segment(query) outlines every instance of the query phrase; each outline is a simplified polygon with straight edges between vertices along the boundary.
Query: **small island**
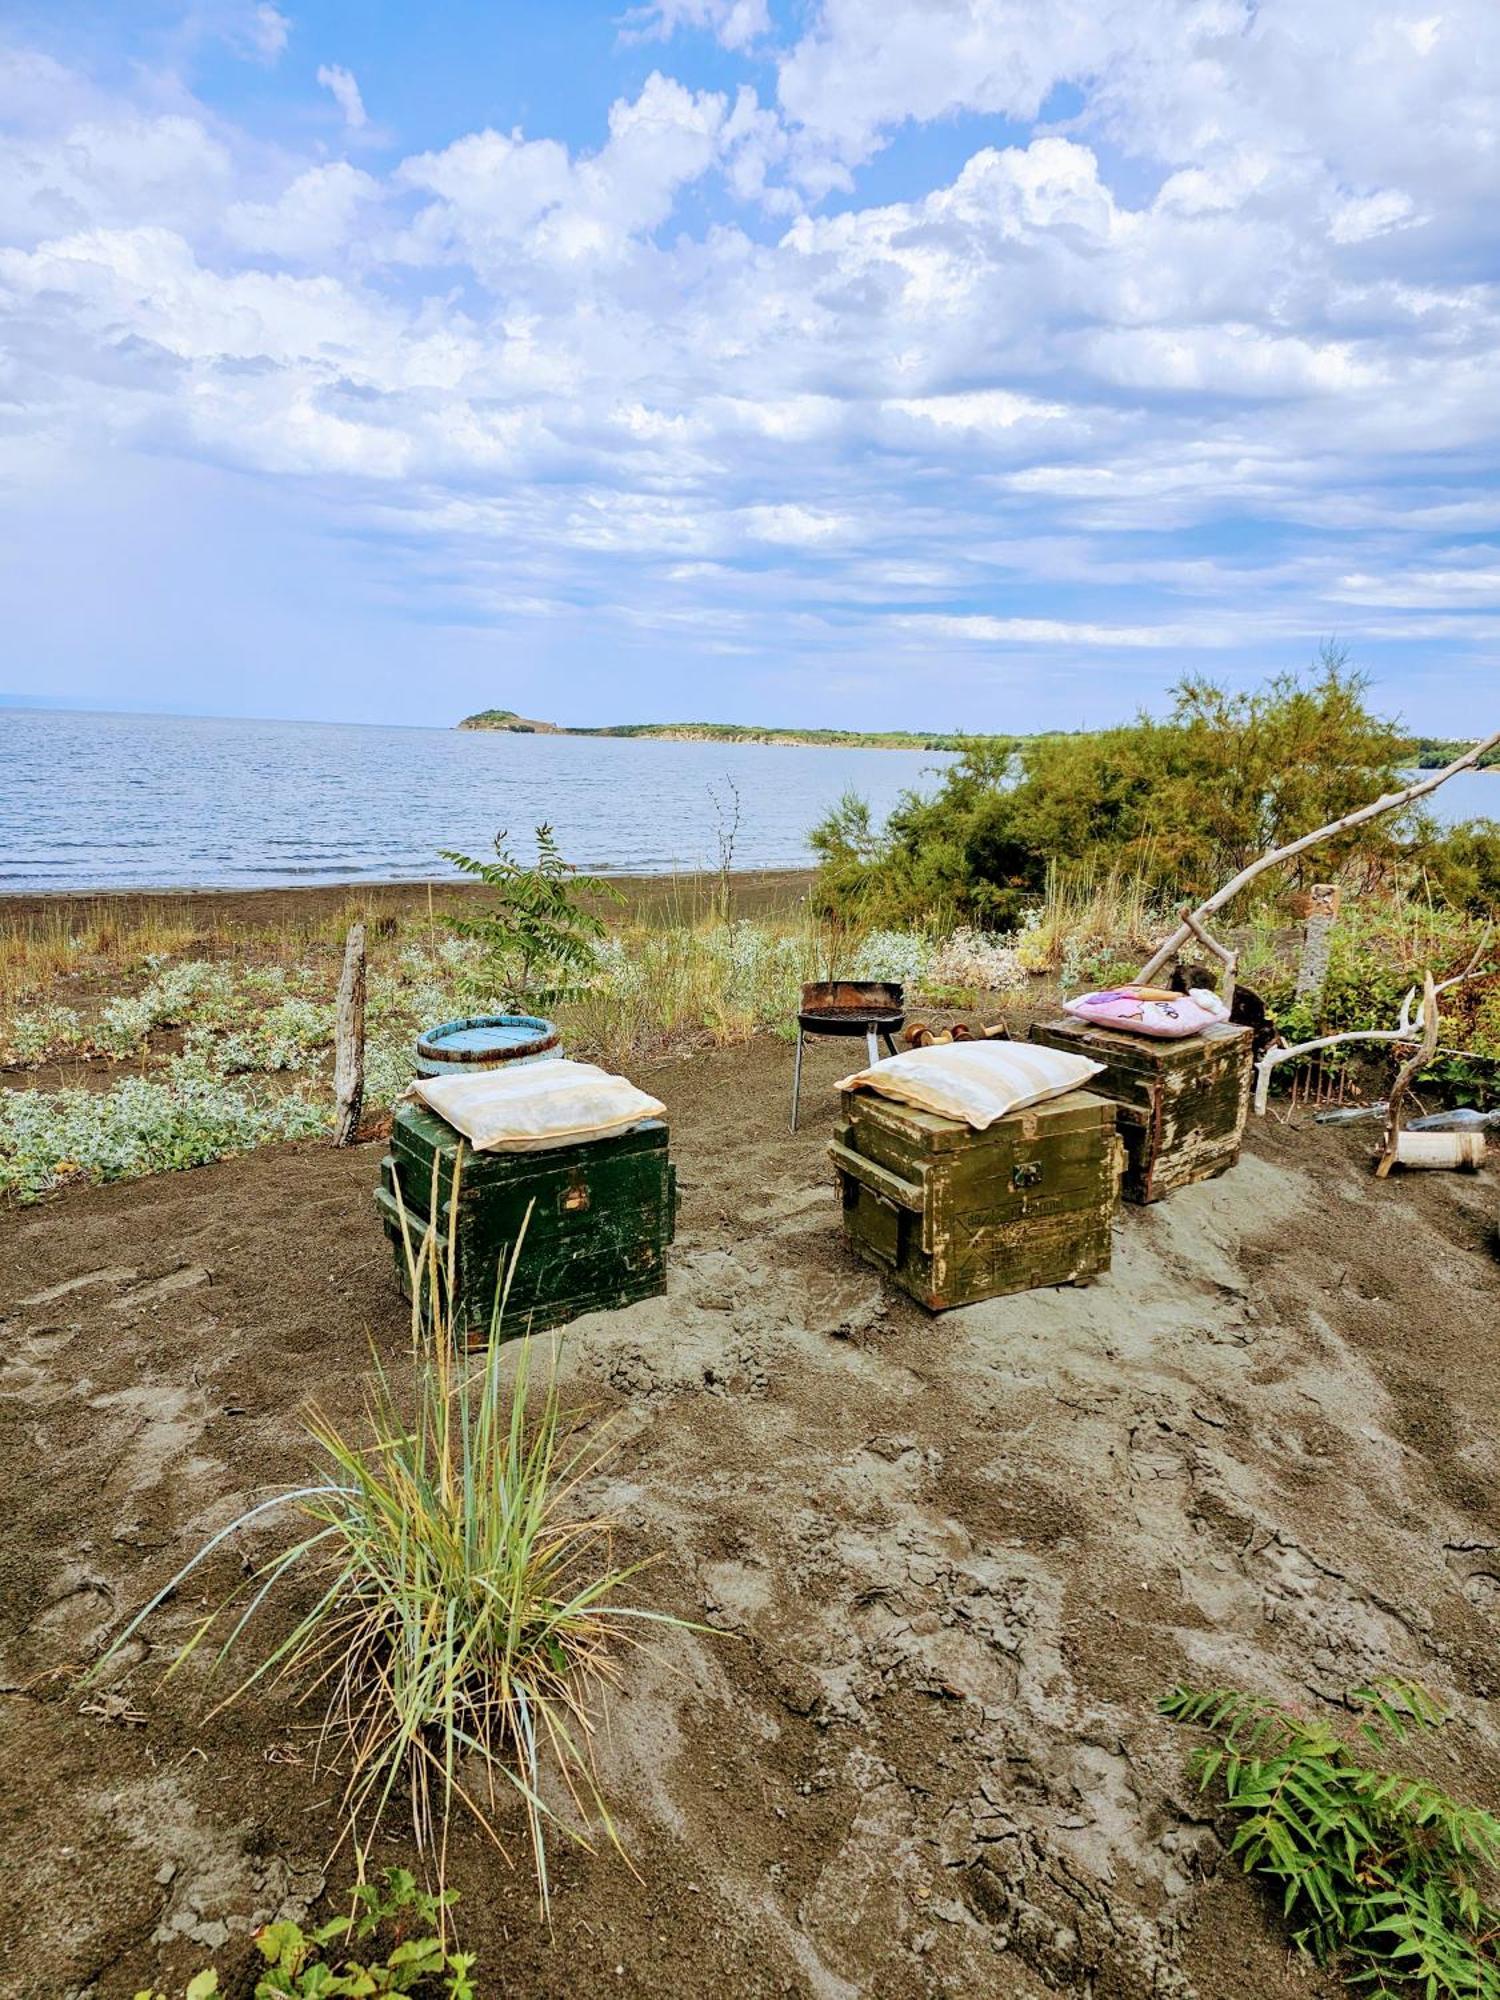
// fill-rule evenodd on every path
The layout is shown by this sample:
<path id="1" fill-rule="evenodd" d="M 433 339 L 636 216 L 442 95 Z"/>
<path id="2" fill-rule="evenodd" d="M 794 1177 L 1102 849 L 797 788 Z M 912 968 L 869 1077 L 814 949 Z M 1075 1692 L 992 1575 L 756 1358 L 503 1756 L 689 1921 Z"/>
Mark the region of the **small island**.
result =
<path id="1" fill-rule="evenodd" d="M 582 727 L 526 718 L 509 709 L 488 709 L 462 719 L 456 726 L 462 730 L 588 737 L 628 738 L 682 742 L 718 742 L 781 746 L 861 748 L 942 751 L 959 751 L 984 738 L 955 732 L 891 731 L 864 731 L 844 729 L 804 729 L 717 723 L 651 723 Z"/>

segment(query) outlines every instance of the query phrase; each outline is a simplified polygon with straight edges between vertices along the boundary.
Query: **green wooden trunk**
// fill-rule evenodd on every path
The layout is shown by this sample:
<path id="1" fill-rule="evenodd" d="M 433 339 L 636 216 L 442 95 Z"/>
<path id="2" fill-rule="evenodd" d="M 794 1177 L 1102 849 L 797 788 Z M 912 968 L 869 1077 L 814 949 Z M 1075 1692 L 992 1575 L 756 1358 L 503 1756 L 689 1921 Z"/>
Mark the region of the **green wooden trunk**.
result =
<path id="1" fill-rule="evenodd" d="M 1127 1154 L 1122 1193 L 1131 1201 L 1149 1204 L 1186 1185 L 1222 1174 L 1238 1160 L 1249 1103 L 1253 1066 L 1253 1034 L 1250 1028 L 1223 1023 L 1177 1041 L 1140 1035 L 1069 1018 L 1031 1026 L 1032 1041 L 1065 1049 L 1105 1064 L 1104 1072 L 1090 1079 L 1090 1090 L 1118 1101 L 1120 1131 Z"/>
<path id="2" fill-rule="evenodd" d="M 964 1123 L 864 1093 L 843 1093 L 841 1121 L 830 1149 L 842 1188 L 844 1235 L 849 1245 L 932 1311 L 1019 1291 L 1079 1281 L 1108 1269 L 1120 1170 L 1114 1103 L 1082 1089 L 1007 1117 L 978 1133 Z"/>
<path id="3" fill-rule="evenodd" d="M 410 1279 L 396 1197 L 398 1187 L 415 1244 L 429 1224 L 433 1174 L 438 1174 L 438 1224 L 443 1245 L 449 1240 L 455 1168 L 462 1148 L 455 1232 L 455 1327 L 474 1344 L 488 1338 L 499 1281 L 525 1228 L 501 1335 L 510 1338 L 561 1323 L 587 1312 L 618 1308 L 665 1291 L 665 1252 L 675 1232 L 676 1186 L 665 1122 L 651 1119 L 621 1135 L 572 1146 L 521 1152 L 475 1152 L 454 1128 L 427 1107 L 408 1100 L 396 1112 L 375 1201 L 394 1253 L 399 1283 L 410 1298 Z"/>

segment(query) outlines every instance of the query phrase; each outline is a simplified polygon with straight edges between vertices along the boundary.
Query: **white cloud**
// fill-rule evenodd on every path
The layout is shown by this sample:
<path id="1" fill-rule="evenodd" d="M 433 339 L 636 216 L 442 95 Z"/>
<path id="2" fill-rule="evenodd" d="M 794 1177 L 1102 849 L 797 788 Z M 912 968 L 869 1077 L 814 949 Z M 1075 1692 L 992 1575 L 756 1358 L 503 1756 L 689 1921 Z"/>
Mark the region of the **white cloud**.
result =
<path id="1" fill-rule="evenodd" d="M 622 28 L 627 39 L 666 39 L 684 28 L 710 32 L 729 50 L 739 50 L 771 31 L 767 0 L 651 0 L 648 4 L 625 14 Z"/>
<path id="2" fill-rule="evenodd" d="M 278 60 L 288 44 L 291 23 L 270 0 L 262 0 L 248 10 L 241 31 L 241 39 L 255 55 L 265 62 L 272 63 Z"/>
<path id="3" fill-rule="evenodd" d="M 453 593 L 478 624 L 565 604 L 687 644 L 695 619 L 716 641 L 802 662 L 995 648 L 1179 655 L 1339 632 L 1375 643 L 1427 615 L 1477 634 L 1496 568 L 1448 545 L 1500 528 L 1491 476 L 1500 435 L 1500 37 L 1479 0 L 1408 18 L 1398 0 L 1332 0 L 1312 11 L 1276 0 L 822 0 L 780 59 L 775 103 L 748 82 L 703 92 L 659 71 L 614 103 L 596 143 L 567 144 L 545 132 L 473 130 L 382 171 L 257 138 L 159 76 L 119 94 L 37 56 L 0 57 L 0 394 L 18 463 L 77 466 L 122 450 L 212 460 L 314 488 L 332 518 L 369 529 L 422 603 Z M 860 168 L 899 124 L 962 112 L 1037 121 L 922 179 L 920 149 L 881 168 L 882 200 L 866 195 Z M 658 7 L 644 27 L 761 35 L 728 4 Z M 352 75 L 320 70 L 354 129 L 364 112 Z M 1303 67 L 1345 77 L 1358 112 L 1302 75 Z M 1260 554 L 1229 556 L 1215 539 L 1228 522 Z M 847 197 L 819 208 L 816 191 L 843 179 Z"/>
<path id="4" fill-rule="evenodd" d="M 224 212 L 225 233 L 243 249 L 302 261 L 336 254 L 348 243 L 360 208 L 381 199 L 381 186 L 369 175 L 343 161 L 309 169 L 297 176 L 273 202 L 235 202 Z"/>
<path id="5" fill-rule="evenodd" d="M 665 221 L 681 188 L 704 174 L 715 159 L 726 109 L 721 95 L 692 92 L 654 71 L 635 100 L 618 99 L 610 109 L 608 141 L 599 151 L 574 158 L 561 143 L 487 131 L 467 136 L 441 151 L 408 158 L 397 171 L 399 183 L 438 197 L 418 217 L 405 243 L 405 253 L 419 261 L 455 255 L 472 262 L 482 276 L 497 278 L 512 266 L 517 250 L 549 263 L 616 262 L 627 256 L 632 240 Z"/>
<path id="6" fill-rule="evenodd" d="M 1170 625 L 1152 626 L 1098 624 L 1084 621 L 984 615 L 936 615 L 914 614 L 894 617 L 891 622 L 898 628 L 941 639 L 995 645 L 1082 646 L 1109 649 L 1179 649 L 1221 645 L 1227 642 L 1228 634 L 1214 627 Z"/>
<path id="7" fill-rule="evenodd" d="M 348 129 L 354 132 L 362 130 L 369 121 L 357 81 L 348 69 L 338 65 L 321 65 L 316 72 L 316 82 L 329 91 L 338 105 Z"/>

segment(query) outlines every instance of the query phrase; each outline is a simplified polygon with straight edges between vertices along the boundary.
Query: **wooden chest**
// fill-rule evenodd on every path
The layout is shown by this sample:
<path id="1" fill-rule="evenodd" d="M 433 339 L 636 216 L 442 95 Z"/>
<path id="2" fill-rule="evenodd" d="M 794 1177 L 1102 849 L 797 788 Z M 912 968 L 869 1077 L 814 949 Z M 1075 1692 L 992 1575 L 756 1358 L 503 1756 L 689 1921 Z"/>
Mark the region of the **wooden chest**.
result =
<path id="1" fill-rule="evenodd" d="M 845 1238 L 849 1245 L 932 1311 L 1014 1292 L 1078 1281 L 1108 1269 L 1121 1166 L 1113 1103 L 1088 1091 L 1076 1091 L 1005 1118 L 980 1133 L 961 1122 L 864 1093 L 843 1093 L 842 1118 L 830 1149 L 841 1187 Z"/>
<path id="2" fill-rule="evenodd" d="M 1031 1040 L 1087 1056 L 1106 1066 L 1088 1088 L 1117 1101 L 1126 1161 L 1122 1192 L 1137 1203 L 1155 1202 L 1176 1189 L 1222 1173 L 1238 1159 L 1249 1102 L 1253 1067 L 1253 1034 L 1250 1028 L 1218 1023 L 1198 1035 L 1176 1040 L 1144 1036 L 1068 1018 L 1032 1026 Z"/>
<path id="3" fill-rule="evenodd" d="M 438 1178 L 438 1228 L 443 1248 L 453 1227 L 455 1251 L 455 1328 L 475 1342 L 488 1338 L 499 1285 L 524 1226 L 524 1237 L 501 1333 L 508 1338 L 556 1325 L 587 1312 L 616 1308 L 665 1291 L 665 1255 L 675 1231 L 676 1185 L 665 1122 L 650 1119 L 625 1134 L 573 1146 L 525 1152 L 476 1152 L 435 1111 L 407 1101 L 396 1112 L 375 1201 L 393 1249 L 401 1289 L 410 1297 L 410 1280 L 396 1200 L 397 1185 L 415 1245 L 428 1226 L 434 1173 Z M 462 1157 L 455 1218 L 452 1193 L 460 1146 Z"/>

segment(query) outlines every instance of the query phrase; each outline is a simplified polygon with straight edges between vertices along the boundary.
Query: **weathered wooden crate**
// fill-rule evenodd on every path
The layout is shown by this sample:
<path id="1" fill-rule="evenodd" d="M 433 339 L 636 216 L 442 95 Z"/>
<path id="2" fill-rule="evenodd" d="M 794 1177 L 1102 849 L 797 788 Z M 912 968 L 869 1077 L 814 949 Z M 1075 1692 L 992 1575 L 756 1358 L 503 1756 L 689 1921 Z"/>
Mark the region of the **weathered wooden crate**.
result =
<path id="1" fill-rule="evenodd" d="M 475 1342 L 488 1338 L 499 1287 L 518 1240 L 522 1241 L 500 1334 L 508 1338 L 562 1323 L 586 1312 L 618 1308 L 665 1291 L 665 1256 L 675 1231 L 676 1187 L 665 1122 L 651 1119 L 621 1135 L 572 1146 L 525 1152 L 476 1152 L 435 1111 L 407 1101 L 397 1110 L 375 1200 L 394 1253 L 399 1284 L 409 1298 L 411 1290 L 397 1192 L 415 1245 L 431 1220 L 433 1177 L 437 1175 L 440 1254 L 445 1256 L 451 1228 L 454 1248 L 454 1329 Z"/>
<path id="2" fill-rule="evenodd" d="M 1175 1040 L 1149 1037 L 1068 1018 L 1032 1026 L 1031 1040 L 1084 1055 L 1106 1066 L 1090 1082 L 1090 1090 L 1118 1101 L 1120 1134 L 1127 1152 L 1122 1194 L 1134 1203 L 1151 1203 L 1181 1187 L 1225 1172 L 1238 1158 L 1248 1109 L 1253 1071 L 1253 1031 L 1247 1027 L 1218 1023 L 1197 1035 Z"/>
<path id="3" fill-rule="evenodd" d="M 831 1152 L 842 1190 L 844 1235 L 850 1246 L 928 1308 L 935 1311 L 1017 1291 L 1080 1281 L 1108 1269 L 1121 1163 L 1113 1103 L 1088 1091 L 1076 1091 L 1005 1118 L 980 1133 L 961 1122 L 864 1093 L 846 1092 Z"/>

